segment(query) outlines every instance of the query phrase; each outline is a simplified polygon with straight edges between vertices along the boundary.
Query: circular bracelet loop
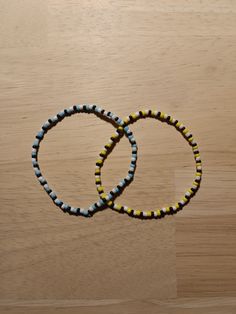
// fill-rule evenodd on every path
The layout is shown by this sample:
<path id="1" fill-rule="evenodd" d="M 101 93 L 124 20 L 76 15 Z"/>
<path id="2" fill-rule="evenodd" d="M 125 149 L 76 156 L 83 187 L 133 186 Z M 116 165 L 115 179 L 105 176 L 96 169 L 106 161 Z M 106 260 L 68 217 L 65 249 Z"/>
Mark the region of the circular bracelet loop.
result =
<path id="1" fill-rule="evenodd" d="M 129 174 L 122 181 L 122 187 L 124 188 L 132 181 L 134 174 L 137 157 L 137 147 L 135 139 L 133 135 L 127 127 L 124 131 L 122 126 L 124 123 L 121 119 L 112 113 L 100 108 L 95 105 L 75 105 L 67 109 L 61 111 L 57 114 L 51 118 L 46 121 L 42 126 L 41 130 L 37 134 L 32 146 L 32 162 L 35 174 L 38 180 L 52 200 L 53 200 L 54 204 L 61 208 L 65 212 L 76 215 L 81 215 L 87 217 L 91 216 L 95 211 L 100 210 L 108 206 L 101 198 L 96 202 L 87 208 L 72 207 L 65 203 L 60 199 L 58 198 L 56 193 L 49 187 L 48 183 L 42 173 L 39 165 L 38 158 L 38 154 L 40 143 L 43 139 L 45 135 L 51 128 L 55 126 L 66 117 L 70 116 L 77 113 L 93 113 L 99 116 L 103 117 L 107 120 L 116 125 L 117 128 L 115 133 L 107 144 L 106 149 L 110 149 L 118 137 L 125 135 L 128 139 L 131 145 L 132 149 L 132 157 L 129 170 Z M 114 189 L 109 193 L 112 193 L 113 199 L 120 193 Z M 97 165 L 96 176 L 98 173 L 98 169 L 102 164 L 101 159 L 97 161 Z M 99 183 L 99 178 L 96 178 L 96 182 Z M 101 152 L 101 156 L 104 154 Z M 132 168 L 132 173 L 130 172 Z"/>
<path id="2" fill-rule="evenodd" d="M 122 213 L 126 213 L 131 216 L 139 218 L 159 218 L 163 217 L 167 214 L 172 214 L 182 209 L 196 193 L 200 185 L 202 174 L 202 165 L 199 151 L 198 146 L 194 139 L 192 134 L 182 123 L 165 113 L 159 111 L 147 110 L 143 110 L 129 115 L 123 120 L 124 122 L 123 126 L 124 132 L 133 133 L 128 129 L 128 125 L 135 122 L 140 119 L 149 117 L 154 118 L 173 126 L 178 130 L 192 147 L 193 152 L 196 165 L 196 171 L 194 180 L 191 187 L 187 190 L 181 199 L 173 205 L 155 210 L 149 210 L 145 211 L 137 209 L 137 210 L 132 209 L 129 207 L 114 203 L 113 199 L 113 195 L 111 192 L 106 194 L 102 185 L 101 174 L 101 168 L 105 159 L 106 159 L 111 152 L 107 150 L 103 150 L 102 153 L 103 158 L 102 162 L 96 165 L 96 182 L 97 190 L 100 196 L 101 200 L 107 203 L 108 206 L 114 210 Z M 119 190 L 119 185 L 117 188 L 111 191 L 117 194 Z"/>

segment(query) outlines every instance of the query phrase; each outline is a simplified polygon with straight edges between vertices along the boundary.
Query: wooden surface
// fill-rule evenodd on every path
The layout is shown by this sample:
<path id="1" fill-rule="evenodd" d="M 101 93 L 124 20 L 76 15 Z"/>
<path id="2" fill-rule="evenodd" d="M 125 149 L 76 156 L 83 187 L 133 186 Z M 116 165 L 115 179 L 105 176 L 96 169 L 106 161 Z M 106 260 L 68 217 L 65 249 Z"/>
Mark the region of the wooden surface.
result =
<path id="1" fill-rule="evenodd" d="M 235 212 L 236 164 L 235 135 L 236 65 L 236 2 L 228 0 L 209 1 L 168 1 L 66 1 L 0 0 L 0 145 L 0 205 L 1 236 L 0 257 L 0 313 L 42 313 L 107 313 L 236 313 L 236 216 Z M 142 221 L 107 210 L 98 213 L 91 219 L 66 215 L 54 206 L 35 178 L 31 165 L 30 152 L 33 139 L 43 122 L 62 109 L 81 103 L 94 103 L 123 117 L 134 111 L 149 108 L 164 111 L 179 119 L 192 131 L 199 146 L 203 163 L 203 177 L 201 189 L 183 211 L 158 221 Z M 191 150 L 180 134 L 168 125 L 150 119 L 131 125 L 138 144 L 138 164 L 134 182 L 122 194 L 118 201 L 133 207 L 147 209 L 165 206 L 177 200 L 191 183 L 194 175 L 194 162 Z M 66 119 L 48 134 L 41 146 L 39 158 L 42 170 L 49 182 L 64 200 L 75 206 L 86 206 L 97 200 L 93 173 L 98 153 L 114 130 L 113 126 L 92 115 L 81 114 Z M 106 190 L 111 189 L 127 173 L 130 156 L 130 145 L 124 137 L 105 163 L 102 176 Z"/>

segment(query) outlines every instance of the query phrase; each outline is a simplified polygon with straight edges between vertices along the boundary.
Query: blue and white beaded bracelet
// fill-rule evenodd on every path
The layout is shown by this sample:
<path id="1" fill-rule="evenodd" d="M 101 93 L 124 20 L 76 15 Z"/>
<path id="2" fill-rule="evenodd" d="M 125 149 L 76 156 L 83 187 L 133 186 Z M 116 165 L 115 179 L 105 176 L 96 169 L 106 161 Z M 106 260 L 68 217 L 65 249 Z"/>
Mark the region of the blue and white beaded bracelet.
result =
<path id="1" fill-rule="evenodd" d="M 32 163 L 36 177 L 47 193 L 53 201 L 55 205 L 59 207 L 65 212 L 76 215 L 79 215 L 87 217 L 92 216 L 93 213 L 97 211 L 107 207 L 106 202 L 100 199 L 96 202 L 87 208 L 74 207 L 69 205 L 65 203 L 57 196 L 56 192 L 51 189 L 46 179 L 43 175 L 39 165 L 38 154 L 40 143 L 43 139 L 45 135 L 51 128 L 55 126 L 66 117 L 70 116 L 77 113 L 92 113 L 99 116 L 104 117 L 117 126 L 117 129 L 114 136 L 117 138 L 123 136 L 123 133 L 127 137 L 131 145 L 132 149 L 132 156 L 128 175 L 120 181 L 119 185 L 124 188 L 132 181 L 134 174 L 137 158 L 137 147 L 135 139 L 132 133 L 128 128 L 123 129 L 124 122 L 118 117 L 116 115 L 97 106 L 92 104 L 83 104 L 79 105 L 75 105 L 67 109 L 64 109 L 54 116 L 46 121 L 42 126 L 40 130 L 37 134 L 32 146 Z M 114 189 L 110 192 L 112 196 L 113 201 L 120 191 L 118 189 Z M 108 144 L 107 148 L 112 147 L 113 141 L 112 139 Z"/>

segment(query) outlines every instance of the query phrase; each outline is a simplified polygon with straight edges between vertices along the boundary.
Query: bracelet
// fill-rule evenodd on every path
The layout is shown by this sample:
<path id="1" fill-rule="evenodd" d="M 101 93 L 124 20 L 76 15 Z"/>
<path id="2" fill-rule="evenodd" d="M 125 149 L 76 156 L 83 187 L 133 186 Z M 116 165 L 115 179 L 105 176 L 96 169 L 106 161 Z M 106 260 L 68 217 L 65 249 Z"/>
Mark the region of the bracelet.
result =
<path id="1" fill-rule="evenodd" d="M 70 206 L 57 197 L 57 194 L 50 188 L 48 183 L 41 171 L 38 160 L 38 154 L 40 143 L 43 139 L 45 135 L 51 128 L 55 126 L 66 117 L 70 116 L 76 113 L 92 113 L 98 116 L 102 116 L 115 125 L 117 128 L 115 133 L 107 144 L 106 147 L 106 151 L 111 149 L 116 140 L 125 134 L 129 141 L 131 145 L 132 149 L 132 157 L 131 161 L 128 175 L 122 180 L 121 180 L 120 184 L 124 189 L 133 179 L 137 157 L 137 147 L 135 139 L 131 131 L 127 128 L 123 129 L 122 125 L 125 123 L 122 120 L 114 114 L 98 107 L 95 105 L 75 105 L 67 109 L 61 111 L 57 114 L 51 118 L 46 121 L 42 126 L 40 130 L 37 134 L 32 146 L 32 151 L 31 155 L 32 159 L 32 163 L 35 174 L 39 182 L 50 197 L 53 201 L 55 205 L 59 207 L 65 212 L 75 215 L 81 215 L 87 217 L 91 216 L 95 211 L 103 209 L 107 207 L 107 203 L 100 199 L 96 202 L 87 208 L 79 208 Z M 114 189 L 109 193 L 112 193 L 113 199 L 120 193 Z M 97 163 L 99 168 L 102 164 L 99 160 Z M 96 178 L 97 185 L 99 182 L 99 178 Z M 96 176 L 98 172 L 96 169 Z M 100 154 L 103 155 L 103 152 Z"/>
<path id="2" fill-rule="evenodd" d="M 202 164 L 199 151 L 198 146 L 196 142 L 193 138 L 192 133 L 180 122 L 169 115 L 165 113 L 158 111 L 149 110 L 145 110 L 130 114 L 130 115 L 125 118 L 123 126 L 124 132 L 132 132 L 128 129 L 128 125 L 137 121 L 140 119 L 149 117 L 150 118 L 154 118 L 173 126 L 179 131 L 191 146 L 193 152 L 196 165 L 196 171 L 194 180 L 190 188 L 186 191 L 184 195 L 179 201 L 174 204 L 170 206 L 161 208 L 156 210 L 149 210 L 145 211 L 141 210 L 135 210 L 129 207 L 114 203 L 113 200 L 113 194 L 117 194 L 120 189 L 119 185 L 114 189 L 110 193 L 106 194 L 102 185 L 101 174 L 101 169 L 104 163 L 104 161 L 110 153 L 110 151 L 106 149 L 106 145 L 100 156 L 102 156 L 100 162 L 96 164 L 96 169 L 95 173 L 96 177 L 96 187 L 101 199 L 112 209 L 122 213 L 126 213 L 131 216 L 138 218 L 159 218 L 163 217 L 167 214 L 172 214 L 177 212 L 183 208 L 196 193 L 200 186 L 202 175 Z"/>

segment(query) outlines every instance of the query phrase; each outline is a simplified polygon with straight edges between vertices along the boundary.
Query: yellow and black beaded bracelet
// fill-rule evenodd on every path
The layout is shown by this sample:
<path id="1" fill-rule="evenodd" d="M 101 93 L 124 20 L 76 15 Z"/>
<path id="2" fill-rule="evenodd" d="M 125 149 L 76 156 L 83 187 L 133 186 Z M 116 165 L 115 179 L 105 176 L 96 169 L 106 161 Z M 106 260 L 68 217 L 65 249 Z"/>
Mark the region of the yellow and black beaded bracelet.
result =
<path id="1" fill-rule="evenodd" d="M 180 132 L 192 148 L 196 166 L 195 176 L 191 186 L 187 190 L 179 201 L 170 206 L 159 208 L 155 210 L 147 210 L 147 211 L 136 209 L 136 210 L 129 207 L 114 202 L 114 196 L 116 196 L 126 182 L 122 179 L 117 187 L 107 194 L 105 192 L 101 178 L 101 169 L 105 160 L 111 151 L 110 147 L 115 144 L 116 140 L 119 136 L 117 128 L 117 132 L 100 153 L 100 159 L 96 162 L 95 179 L 97 190 L 102 200 L 107 203 L 108 206 L 114 210 L 122 213 L 126 213 L 131 216 L 139 218 L 160 218 L 168 214 L 172 214 L 182 209 L 196 193 L 200 186 L 202 175 L 202 164 L 198 146 L 191 132 L 180 121 L 163 112 L 151 110 L 143 110 L 131 114 L 124 119 L 122 125 L 118 128 L 122 129 L 129 134 L 133 133 L 128 129 L 128 125 L 137 121 L 143 118 L 154 118 L 173 126 Z M 135 145 L 132 149 L 134 153 L 132 157 L 135 164 L 137 157 L 137 151 Z M 133 178 L 134 168 L 132 163 L 129 172 L 129 176 Z"/>

